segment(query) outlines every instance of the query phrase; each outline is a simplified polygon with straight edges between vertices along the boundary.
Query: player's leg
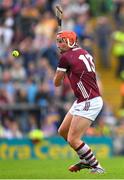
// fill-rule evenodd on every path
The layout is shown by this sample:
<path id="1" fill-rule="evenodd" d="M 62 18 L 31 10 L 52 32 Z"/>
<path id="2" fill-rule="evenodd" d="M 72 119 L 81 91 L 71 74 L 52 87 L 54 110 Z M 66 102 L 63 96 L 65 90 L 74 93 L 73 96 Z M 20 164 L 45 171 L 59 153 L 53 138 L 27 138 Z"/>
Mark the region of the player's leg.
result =
<path id="1" fill-rule="evenodd" d="M 77 118 L 76 119 L 75 121 L 74 119 L 72 124 L 71 124 L 68 135 L 68 139 L 67 139 L 72 148 L 75 150 L 84 142 L 81 141 L 81 137 L 82 137 L 84 133 L 82 132 L 84 131 L 85 132 L 87 130 L 87 126 L 88 128 L 91 124 L 91 121 L 86 121 L 86 124 L 85 121 L 83 122 L 84 126 L 82 127 L 84 127 L 83 131 L 81 130 L 83 129 L 80 129 L 80 123 L 78 119 L 81 117 L 77 116 L 74 116 L 74 118 L 73 119 Z M 87 161 L 78 154 L 80 161 L 80 162 L 76 164 L 69 167 L 69 169 L 72 173 L 73 171 L 76 172 L 82 169 L 90 169 L 91 167 Z M 77 134 L 77 132 L 81 131 L 82 131 L 80 134 L 82 134 L 78 137 L 79 134 Z M 78 124 L 79 126 L 77 126 Z M 73 129 L 74 127 L 74 131 Z M 79 131 L 77 130 L 79 129 Z M 72 139 L 73 138 L 75 139 Z"/>
<path id="2" fill-rule="evenodd" d="M 74 115 L 76 116 L 73 116 L 70 126 L 68 134 L 68 139 L 67 139 L 69 143 L 72 147 L 73 149 L 77 149 L 82 143 L 81 137 L 85 134 L 86 130 L 89 128 L 92 123 L 91 120 L 88 119 L 80 116 Z"/>
<path id="3" fill-rule="evenodd" d="M 69 129 L 73 116 L 70 112 L 68 112 L 65 117 L 63 121 L 58 130 L 58 132 L 66 141 L 67 139 Z"/>
<path id="4" fill-rule="evenodd" d="M 81 138 L 85 133 L 87 129 L 88 129 L 92 122 L 88 119 L 80 116 L 73 116 L 73 119 L 72 119 L 68 134 L 68 138 L 67 139 L 72 148 L 76 151 L 81 161 L 81 162 L 75 165 L 70 167 L 69 170 L 71 171 L 75 171 L 79 170 L 83 168 L 96 168 L 100 169 L 98 173 L 102 173 L 103 171 L 103 170 L 98 161 L 94 155 L 90 147 L 81 140 Z M 85 159 L 86 164 L 90 165 L 86 167 L 84 166 L 82 166 L 83 159 Z"/>

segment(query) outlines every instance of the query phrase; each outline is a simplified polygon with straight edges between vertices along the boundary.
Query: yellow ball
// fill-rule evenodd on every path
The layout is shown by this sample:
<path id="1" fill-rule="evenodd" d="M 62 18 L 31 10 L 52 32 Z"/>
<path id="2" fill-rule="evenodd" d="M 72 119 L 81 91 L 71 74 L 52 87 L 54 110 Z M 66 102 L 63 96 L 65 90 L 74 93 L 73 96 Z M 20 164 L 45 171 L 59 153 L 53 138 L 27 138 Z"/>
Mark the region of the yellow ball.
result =
<path id="1" fill-rule="evenodd" d="M 17 50 L 13 50 L 12 52 L 12 56 L 17 57 L 20 55 L 19 51 Z"/>

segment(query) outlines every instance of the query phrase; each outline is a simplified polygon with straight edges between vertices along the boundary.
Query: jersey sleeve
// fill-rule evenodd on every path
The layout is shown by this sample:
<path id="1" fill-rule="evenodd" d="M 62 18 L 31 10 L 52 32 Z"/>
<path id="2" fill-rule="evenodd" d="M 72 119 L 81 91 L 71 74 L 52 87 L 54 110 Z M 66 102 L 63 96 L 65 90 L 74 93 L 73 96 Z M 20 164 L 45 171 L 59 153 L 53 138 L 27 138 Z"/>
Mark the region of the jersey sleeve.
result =
<path id="1" fill-rule="evenodd" d="M 69 63 L 66 57 L 67 56 L 61 56 L 59 62 L 57 69 L 57 70 L 65 72 L 67 72 L 69 68 Z"/>

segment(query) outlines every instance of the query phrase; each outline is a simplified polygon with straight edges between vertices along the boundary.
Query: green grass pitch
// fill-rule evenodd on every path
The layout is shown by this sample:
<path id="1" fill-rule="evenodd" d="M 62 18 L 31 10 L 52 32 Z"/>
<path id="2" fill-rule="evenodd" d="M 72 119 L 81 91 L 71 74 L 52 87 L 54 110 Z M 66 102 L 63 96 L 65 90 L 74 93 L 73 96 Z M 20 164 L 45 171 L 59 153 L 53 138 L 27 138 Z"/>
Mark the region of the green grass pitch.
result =
<path id="1" fill-rule="evenodd" d="M 0 179 L 124 179 L 124 157 L 113 157 L 115 158 L 101 159 L 101 161 L 100 161 L 106 170 L 106 174 L 89 174 L 89 170 L 80 170 L 82 171 L 76 173 L 72 173 L 68 171 L 68 166 L 78 161 L 75 159 L 69 159 L 67 160 L 63 159 L 49 160 L 51 159 L 45 160 L 0 160 Z"/>

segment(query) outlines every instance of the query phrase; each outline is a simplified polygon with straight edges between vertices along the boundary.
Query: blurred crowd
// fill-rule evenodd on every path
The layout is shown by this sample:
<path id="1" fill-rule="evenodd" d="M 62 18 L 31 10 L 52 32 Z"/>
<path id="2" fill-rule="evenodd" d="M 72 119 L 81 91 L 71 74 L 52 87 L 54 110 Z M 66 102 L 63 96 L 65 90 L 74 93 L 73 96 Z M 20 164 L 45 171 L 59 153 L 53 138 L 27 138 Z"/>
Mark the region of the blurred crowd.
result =
<path id="1" fill-rule="evenodd" d="M 74 99 L 74 97 L 67 78 L 65 78 L 63 86 L 59 88 L 55 88 L 53 84 L 53 78 L 57 65 L 59 56 L 56 45 L 56 41 L 57 23 L 55 15 L 55 6 L 60 2 L 56 0 L 1 0 L 0 3 L 0 137 L 11 139 L 12 138 L 21 138 L 29 135 L 36 130 L 38 130 L 43 133 L 45 137 L 47 137 L 57 134 L 57 129 L 62 121 L 65 114 L 71 106 Z M 118 60 L 118 66 L 115 73 L 118 78 L 122 77 L 122 72 L 124 72 L 124 0 L 61 0 L 61 4 L 64 11 L 63 18 L 62 29 L 74 30 L 78 36 L 80 45 L 94 55 L 94 47 L 97 47 L 98 51 L 98 60 L 102 68 L 107 69 L 111 69 L 111 52 Z M 119 137 L 124 136 L 122 129 L 124 126 L 124 120 L 118 122 L 111 109 L 108 104 L 104 103 L 104 107 L 95 124 L 88 130 L 87 135 L 111 135 L 116 138 L 115 133 L 118 133 Z M 11 53 L 14 48 L 20 51 L 20 55 L 18 58 L 14 58 Z M 100 79 L 98 76 L 98 81 L 101 89 L 102 89 Z"/>

